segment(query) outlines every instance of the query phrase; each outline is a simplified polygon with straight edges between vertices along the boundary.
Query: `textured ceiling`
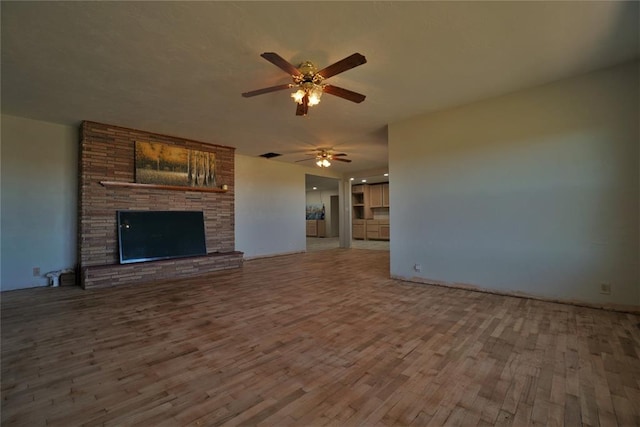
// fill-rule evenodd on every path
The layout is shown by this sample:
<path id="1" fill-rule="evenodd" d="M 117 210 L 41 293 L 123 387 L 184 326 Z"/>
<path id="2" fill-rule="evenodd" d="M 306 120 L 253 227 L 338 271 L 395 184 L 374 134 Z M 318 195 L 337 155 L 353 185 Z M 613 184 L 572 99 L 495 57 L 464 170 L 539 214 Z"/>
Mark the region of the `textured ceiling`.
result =
<path id="1" fill-rule="evenodd" d="M 305 152 L 318 146 L 347 152 L 354 163 L 332 165 L 339 173 L 384 168 L 387 162 L 387 125 L 405 118 L 519 90 L 634 59 L 639 57 L 638 32 L 639 2 L 6 2 L 1 2 L 2 25 L 2 113 L 67 124 L 77 124 L 82 120 L 97 121 L 236 147 L 239 154 L 254 156 L 273 150 L 285 154 L 275 161 L 295 161 L 305 157 Z M 311 59 L 320 69 L 357 51 L 366 56 L 369 63 L 333 77 L 326 82 L 368 95 L 361 105 L 328 95 L 305 117 L 297 117 L 287 90 L 244 99 L 241 92 L 289 82 L 288 75 L 259 56 L 264 51 L 275 51 L 293 64 Z"/>

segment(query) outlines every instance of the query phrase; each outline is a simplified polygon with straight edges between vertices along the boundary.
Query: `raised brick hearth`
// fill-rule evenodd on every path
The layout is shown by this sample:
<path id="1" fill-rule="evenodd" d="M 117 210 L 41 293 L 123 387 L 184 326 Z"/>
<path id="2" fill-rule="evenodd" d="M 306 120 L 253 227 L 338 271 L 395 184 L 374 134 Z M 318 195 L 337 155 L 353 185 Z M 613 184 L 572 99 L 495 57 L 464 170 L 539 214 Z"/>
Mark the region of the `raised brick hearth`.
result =
<path id="1" fill-rule="evenodd" d="M 234 229 L 234 148 L 210 144 L 93 122 L 83 122 L 80 161 L 79 206 L 79 259 L 82 287 L 93 288 L 194 276 L 222 269 L 237 268 L 242 265 L 242 252 L 235 252 Z M 207 256 L 120 265 L 119 261 L 116 210 L 195 210 L 204 212 Z M 207 192 L 112 186 L 100 184 L 105 181 L 131 183 L 135 180 L 134 149 L 135 141 L 159 142 L 204 151 L 214 152 L 216 156 L 216 174 L 218 186 L 226 185 L 228 190 L 224 192 Z"/>

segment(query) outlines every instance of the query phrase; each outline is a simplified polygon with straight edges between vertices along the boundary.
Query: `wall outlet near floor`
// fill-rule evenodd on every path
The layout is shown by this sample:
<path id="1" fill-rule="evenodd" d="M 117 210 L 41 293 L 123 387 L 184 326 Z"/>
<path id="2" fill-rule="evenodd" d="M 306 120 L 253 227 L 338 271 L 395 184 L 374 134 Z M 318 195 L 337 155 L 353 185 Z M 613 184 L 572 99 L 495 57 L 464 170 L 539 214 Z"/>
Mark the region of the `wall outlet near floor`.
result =
<path id="1" fill-rule="evenodd" d="M 601 283 L 600 286 L 600 294 L 609 295 L 611 294 L 611 284 L 607 283 Z"/>
<path id="2" fill-rule="evenodd" d="M 413 269 L 417 272 L 421 272 L 422 268 L 420 264 L 414 264 Z"/>
<path id="3" fill-rule="evenodd" d="M 40 267 L 33 267 L 33 276 L 36 277 L 40 277 L 41 273 L 40 271 Z"/>

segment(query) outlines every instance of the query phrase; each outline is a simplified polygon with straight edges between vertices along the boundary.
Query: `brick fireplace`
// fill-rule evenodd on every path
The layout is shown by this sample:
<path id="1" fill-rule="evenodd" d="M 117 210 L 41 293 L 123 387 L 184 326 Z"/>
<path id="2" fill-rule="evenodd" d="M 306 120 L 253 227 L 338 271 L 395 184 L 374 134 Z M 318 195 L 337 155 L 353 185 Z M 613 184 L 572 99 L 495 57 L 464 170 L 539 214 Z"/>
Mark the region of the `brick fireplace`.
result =
<path id="1" fill-rule="evenodd" d="M 80 158 L 78 255 L 82 287 L 86 289 L 194 276 L 223 269 L 236 268 L 242 266 L 242 252 L 235 252 L 234 224 L 234 148 L 200 142 L 99 123 L 85 121 L 82 125 L 81 134 Z M 181 210 L 202 211 L 204 215 L 207 252 L 205 256 L 156 261 L 121 265 L 119 260 L 116 210 Z M 191 191 L 194 189 L 158 188 L 135 185 L 135 141 L 155 142 L 215 153 L 217 184 L 220 190 L 204 191 Z"/>

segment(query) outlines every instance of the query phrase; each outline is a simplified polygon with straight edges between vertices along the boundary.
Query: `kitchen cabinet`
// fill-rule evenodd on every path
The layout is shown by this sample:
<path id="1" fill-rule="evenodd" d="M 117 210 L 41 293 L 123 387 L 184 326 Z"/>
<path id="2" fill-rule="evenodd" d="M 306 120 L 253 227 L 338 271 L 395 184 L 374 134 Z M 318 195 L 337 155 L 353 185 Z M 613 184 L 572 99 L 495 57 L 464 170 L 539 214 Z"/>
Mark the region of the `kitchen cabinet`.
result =
<path id="1" fill-rule="evenodd" d="M 389 240 L 390 238 L 390 227 L 389 222 L 388 220 L 382 221 L 382 219 L 379 225 L 379 239 L 382 240 Z"/>
<path id="2" fill-rule="evenodd" d="M 370 189 L 368 185 L 361 184 L 352 186 L 352 219 L 368 219 L 373 218 L 373 214 L 370 207 Z"/>
<path id="3" fill-rule="evenodd" d="M 367 240 L 389 240 L 389 219 L 382 219 L 378 220 L 366 220 L 366 232 Z"/>
<path id="4" fill-rule="evenodd" d="M 353 219 L 352 222 L 352 237 L 353 239 L 364 240 L 366 236 L 366 220 L 362 219 Z"/>
<path id="5" fill-rule="evenodd" d="M 389 183 L 384 183 L 378 184 L 369 185 L 369 205 L 371 209 L 376 208 L 389 207 Z"/>
<path id="6" fill-rule="evenodd" d="M 317 220 L 306 220 L 306 236 L 309 237 L 316 237 L 317 233 Z"/>
<path id="7" fill-rule="evenodd" d="M 326 237 L 326 225 L 325 220 L 306 220 L 306 237 Z"/>
<path id="8" fill-rule="evenodd" d="M 382 184 L 378 184 L 374 185 L 370 185 L 369 188 L 370 195 L 369 204 L 371 208 L 377 208 L 383 206 L 383 191 Z"/>
<path id="9" fill-rule="evenodd" d="M 366 232 L 367 240 L 375 240 L 379 238 L 379 220 L 367 220 L 366 225 Z"/>
<path id="10" fill-rule="evenodd" d="M 389 221 L 387 218 L 389 214 L 389 183 L 382 183 L 378 184 L 358 184 L 352 186 L 352 238 L 360 240 L 364 239 L 379 240 L 389 240 Z"/>
<path id="11" fill-rule="evenodd" d="M 389 183 L 386 183 L 382 184 L 382 206 L 385 207 L 389 207 Z"/>

